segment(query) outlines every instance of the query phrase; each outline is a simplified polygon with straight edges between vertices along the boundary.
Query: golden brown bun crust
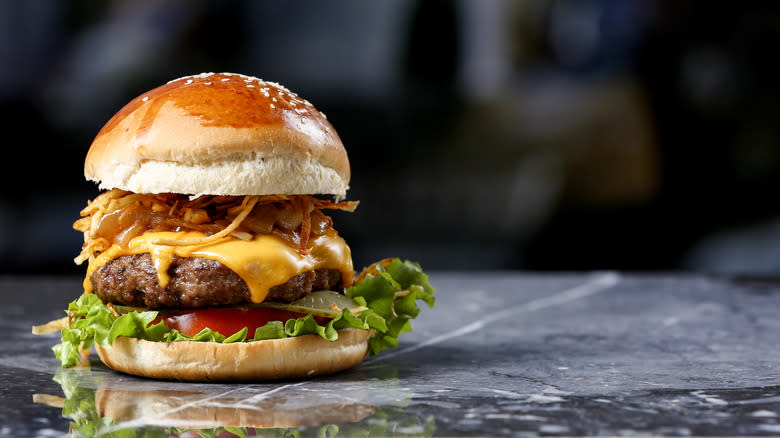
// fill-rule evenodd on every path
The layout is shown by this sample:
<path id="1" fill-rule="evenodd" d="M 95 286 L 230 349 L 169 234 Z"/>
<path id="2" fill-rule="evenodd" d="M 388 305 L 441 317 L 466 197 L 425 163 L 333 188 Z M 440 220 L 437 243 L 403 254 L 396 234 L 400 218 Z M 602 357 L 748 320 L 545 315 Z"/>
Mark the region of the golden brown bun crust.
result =
<path id="1" fill-rule="evenodd" d="M 123 337 L 117 338 L 111 348 L 95 347 L 99 357 L 106 365 L 115 370 L 135 375 L 160 379 L 196 381 L 263 380 L 306 377 L 337 372 L 353 367 L 360 363 L 366 355 L 371 331 L 348 329 L 340 331 L 338 339 L 332 342 L 315 335 L 251 342 L 225 344 L 209 342 L 155 342 Z"/>
<path id="2" fill-rule="evenodd" d="M 308 102 L 278 84 L 239 74 L 219 73 L 183 77 L 156 88 L 133 99 L 106 123 L 93 142 L 85 160 L 85 178 L 99 182 L 102 189 L 118 188 L 139 193 L 171 193 L 228 195 L 303 194 L 331 194 L 343 197 L 348 187 L 350 170 L 346 152 L 338 135 L 326 118 Z"/>

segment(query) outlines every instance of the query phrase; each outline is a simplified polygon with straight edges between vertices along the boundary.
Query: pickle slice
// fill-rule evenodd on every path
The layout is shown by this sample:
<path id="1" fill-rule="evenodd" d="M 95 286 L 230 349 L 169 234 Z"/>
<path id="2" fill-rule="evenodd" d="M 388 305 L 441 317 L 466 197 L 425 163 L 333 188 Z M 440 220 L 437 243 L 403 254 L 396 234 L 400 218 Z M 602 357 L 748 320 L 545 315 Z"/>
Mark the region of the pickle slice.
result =
<path id="1" fill-rule="evenodd" d="M 270 307 L 282 310 L 286 310 L 294 312 L 303 313 L 330 318 L 334 318 L 338 315 L 345 309 L 356 309 L 360 307 L 356 302 L 342 294 L 334 291 L 325 290 L 314 292 L 289 304 L 270 302 L 262 303 L 261 306 Z"/>

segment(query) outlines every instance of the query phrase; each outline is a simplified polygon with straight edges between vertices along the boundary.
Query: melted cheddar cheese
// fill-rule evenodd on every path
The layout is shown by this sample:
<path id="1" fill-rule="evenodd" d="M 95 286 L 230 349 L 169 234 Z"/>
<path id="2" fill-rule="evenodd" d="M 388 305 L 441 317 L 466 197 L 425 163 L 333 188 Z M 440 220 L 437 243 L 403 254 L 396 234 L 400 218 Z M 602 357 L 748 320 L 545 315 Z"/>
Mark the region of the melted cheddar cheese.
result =
<path id="1" fill-rule="evenodd" d="M 200 257 L 220 262 L 240 276 L 248 286 L 252 302 L 258 303 L 263 301 L 272 287 L 283 284 L 296 275 L 316 269 L 335 269 L 341 271 L 343 279 L 351 279 L 354 274 L 350 250 L 342 238 L 335 234 L 325 234 L 315 238 L 308 254 L 303 255 L 280 239 L 271 235 L 257 235 L 251 240 L 242 240 L 231 237 L 200 245 L 163 245 L 153 243 L 159 239 L 194 239 L 206 237 L 202 234 L 195 232 L 149 232 L 132 239 L 126 247 L 115 244 L 101 253 L 90 262 L 84 282 L 84 289 L 87 293 L 92 291 L 91 277 L 94 272 L 114 258 L 124 255 L 150 253 L 161 287 L 165 287 L 169 282 L 168 269 L 175 255 L 182 257 Z"/>

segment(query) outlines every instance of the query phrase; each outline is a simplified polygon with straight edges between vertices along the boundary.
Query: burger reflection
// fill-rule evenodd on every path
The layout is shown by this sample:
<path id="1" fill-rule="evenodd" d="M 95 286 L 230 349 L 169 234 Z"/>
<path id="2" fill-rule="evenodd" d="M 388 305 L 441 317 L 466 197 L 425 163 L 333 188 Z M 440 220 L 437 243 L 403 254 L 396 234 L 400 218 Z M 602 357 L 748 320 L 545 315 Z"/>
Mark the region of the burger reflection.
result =
<path id="1" fill-rule="evenodd" d="M 209 437 L 290 436 L 294 437 L 377 436 L 432 436 L 435 429 L 434 417 L 421 418 L 405 411 L 411 397 L 409 392 L 399 387 L 393 379 L 370 379 L 335 383 L 304 381 L 270 384 L 222 385 L 151 381 L 128 376 L 85 369 L 59 370 L 53 379 L 60 384 L 65 397 L 43 394 L 34 394 L 34 402 L 61 408 L 63 416 L 71 420 L 69 434 L 75 437 Z"/>

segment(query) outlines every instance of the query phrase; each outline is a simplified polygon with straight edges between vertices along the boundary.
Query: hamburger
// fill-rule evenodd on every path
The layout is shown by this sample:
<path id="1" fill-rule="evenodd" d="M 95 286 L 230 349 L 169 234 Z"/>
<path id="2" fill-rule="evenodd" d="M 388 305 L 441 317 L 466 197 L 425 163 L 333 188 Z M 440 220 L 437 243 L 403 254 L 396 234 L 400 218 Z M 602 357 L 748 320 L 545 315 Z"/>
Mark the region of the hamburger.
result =
<path id="1" fill-rule="evenodd" d="M 399 333 L 412 329 L 408 321 L 419 314 L 418 299 L 433 306 L 433 289 L 418 264 L 391 258 L 373 264 L 356 277 L 349 247 L 337 232 L 327 212 L 337 210 L 353 212 L 358 202 L 344 200 L 349 185 L 350 169 L 347 153 L 335 129 L 313 105 L 279 84 L 239 74 L 207 73 L 176 79 L 134 98 L 109 120 L 98 133 L 85 158 L 84 175 L 105 190 L 87 204 L 73 227 L 84 234 L 84 243 L 75 263 L 87 265 L 82 295 L 69 305 L 65 318 L 33 330 L 39 333 L 61 328 L 62 342 L 53 348 L 64 367 L 80 364 L 93 344 L 101 361 L 115 370 L 147 377 L 195 381 L 288 378 L 337 372 L 357 365 L 367 355 L 396 345 Z"/>

